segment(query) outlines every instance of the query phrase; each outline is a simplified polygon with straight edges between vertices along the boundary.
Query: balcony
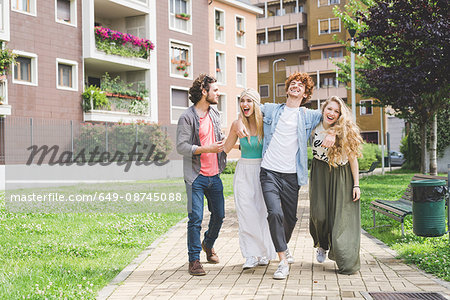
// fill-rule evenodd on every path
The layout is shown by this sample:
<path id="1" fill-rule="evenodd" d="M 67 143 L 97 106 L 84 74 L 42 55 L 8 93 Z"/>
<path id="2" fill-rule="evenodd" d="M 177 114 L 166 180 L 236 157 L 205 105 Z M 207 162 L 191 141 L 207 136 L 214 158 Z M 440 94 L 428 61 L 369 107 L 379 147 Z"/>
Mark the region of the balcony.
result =
<path id="1" fill-rule="evenodd" d="M 322 99 L 327 99 L 332 96 L 337 96 L 341 98 L 347 98 L 347 90 L 344 85 L 336 87 L 334 86 L 322 87 L 318 89 L 315 88 L 311 97 L 312 100 L 319 99 L 324 100 Z"/>
<path id="2" fill-rule="evenodd" d="M 305 61 L 303 65 L 286 66 L 286 75 L 287 77 L 291 74 L 296 72 L 315 73 L 318 71 L 320 72 L 331 71 L 335 71 L 338 67 L 332 62 L 334 61 L 339 62 L 343 62 L 345 59 L 341 57 L 338 58 L 326 59 L 313 60 Z"/>
<path id="3" fill-rule="evenodd" d="M 107 72 L 102 76 L 100 88 L 92 85 L 88 87 L 82 95 L 82 105 L 84 113 L 84 121 L 101 122 L 121 122 L 130 123 L 142 120 L 146 121 L 150 121 L 148 91 L 143 83 L 138 81 L 130 83 L 126 83 L 118 76 L 112 79 Z"/>
<path id="4" fill-rule="evenodd" d="M 141 27 L 146 28 L 145 25 L 149 17 L 149 12 L 148 1 L 144 0 L 129 1 L 123 0 L 83 0 L 83 55 L 87 63 L 94 63 L 101 64 L 103 63 L 116 65 L 117 71 L 147 70 L 151 68 L 148 58 L 149 54 L 145 50 L 146 46 L 149 50 L 153 47 L 147 39 L 149 34 L 148 29 L 139 32 L 139 37 L 133 36 L 137 34 L 135 27 Z"/>
<path id="5" fill-rule="evenodd" d="M 288 25 L 295 24 L 299 23 L 301 25 L 305 25 L 306 23 L 306 14 L 304 13 L 291 13 L 281 16 L 272 16 L 265 18 L 257 18 L 257 29 L 260 29 L 276 27 L 283 25 Z"/>
<path id="6" fill-rule="evenodd" d="M 305 51 L 307 50 L 307 44 L 306 40 L 302 39 L 297 39 L 293 40 L 289 40 L 276 42 L 270 42 L 266 44 L 258 44 L 257 56 L 265 56 L 283 54 Z"/>
<path id="7" fill-rule="evenodd" d="M 0 116 L 5 115 L 11 115 L 11 107 L 12 106 L 8 105 L 7 88 L 7 82 L 6 75 L 0 75 Z"/>

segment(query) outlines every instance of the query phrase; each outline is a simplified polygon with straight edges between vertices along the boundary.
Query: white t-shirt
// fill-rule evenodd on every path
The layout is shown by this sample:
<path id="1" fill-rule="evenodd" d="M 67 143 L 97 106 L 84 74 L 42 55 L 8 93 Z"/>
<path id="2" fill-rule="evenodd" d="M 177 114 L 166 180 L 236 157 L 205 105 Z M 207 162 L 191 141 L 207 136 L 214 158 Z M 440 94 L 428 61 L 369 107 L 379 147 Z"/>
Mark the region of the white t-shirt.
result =
<path id="1" fill-rule="evenodd" d="M 313 157 L 319 160 L 321 160 L 328 163 L 329 160 L 328 155 L 328 148 L 323 147 L 321 146 L 327 134 L 327 132 L 324 128 L 322 122 L 314 129 L 313 134 L 313 145 L 312 149 Z M 348 162 L 348 158 L 344 155 L 338 165 L 344 165 Z"/>
<path id="2" fill-rule="evenodd" d="M 298 122 L 299 108 L 292 108 L 285 106 L 284 110 L 276 126 L 275 131 L 268 147 L 264 155 L 261 166 L 266 169 L 282 173 L 296 173 L 296 155 L 298 151 Z"/>

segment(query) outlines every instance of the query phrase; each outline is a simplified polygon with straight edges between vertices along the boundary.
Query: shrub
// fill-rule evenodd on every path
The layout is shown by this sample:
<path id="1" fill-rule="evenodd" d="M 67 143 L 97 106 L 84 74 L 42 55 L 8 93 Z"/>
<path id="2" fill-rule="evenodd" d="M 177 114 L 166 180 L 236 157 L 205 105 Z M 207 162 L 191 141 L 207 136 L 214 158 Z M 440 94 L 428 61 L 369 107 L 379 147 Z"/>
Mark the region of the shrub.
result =
<path id="1" fill-rule="evenodd" d="M 87 112 L 93 109 L 106 109 L 106 110 L 110 109 L 110 105 L 108 99 L 103 91 L 100 90 L 100 88 L 90 85 L 85 91 L 82 95 L 82 108 L 84 112 Z M 93 107 L 91 107 L 91 96 L 92 98 Z"/>
<path id="2" fill-rule="evenodd" d="M 149 147 L 143 149 L 144 144 L 150 146 L 154 144 L 155 148 L 152 155 L 148 158 L 150 161 L 154 160 L 157 153 L 162 153 L 167 157 L 172 148 L 172 144 L 166 132 L 163 131 L 160 125 L 144 123 L 140 124 L 118 124 L 111 126 L 106 126 L 101 124 L 95 125 L 87 123 L 81 127 L 79 135 L 75 140 L 75 158 L 83 149 L 86 154 L 93 151 L 97 146 L 99 152 L 106 151 L 106 129 L 108 138 L 108 152 L 111 153 L 110 158 L 112 162 L 112 157 L 115 152 L 123 152 L 127 161 L 129 159 L 127 154 L 132 150 L 136 141 L 141 142 L 136 151 L 144 153 L 141 157 L 133 157 L 133 161 L 137 160 L 142 161 L 147 160 L 147 155 L 149 152 Z"/>
<path id="3" fill-rule="evenodd" d="M 362 146 L 362 157 L 358 158 L 359 168 L 361 170 L 365 170 L 369 169 L 371 165 L 374 161 L 379 161 L 377 162 L 381 163 L 381 151 L 378 145 L 369 143 L 364 143 Z"/>
<path id="4" fill-rule="evenodd" d="M 226 174 L 233 174 L 235 173 L 235 169 L 237 164 L 237 161 L 227 161 L 227 164 L 223 172 L 221 173 Z"/>

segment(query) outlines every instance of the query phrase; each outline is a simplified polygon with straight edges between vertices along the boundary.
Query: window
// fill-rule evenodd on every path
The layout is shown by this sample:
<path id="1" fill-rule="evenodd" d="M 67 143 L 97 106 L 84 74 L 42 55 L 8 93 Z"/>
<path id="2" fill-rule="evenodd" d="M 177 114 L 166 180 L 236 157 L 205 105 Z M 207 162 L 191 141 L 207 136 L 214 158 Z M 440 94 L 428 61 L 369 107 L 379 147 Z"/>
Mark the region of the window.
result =
<path id="1" fill-rule="evenodd" d="M 328 50 L 322 50 L 322 59 L 335 58 L 339 57 L 343 57 L 343 50 L 341 49 L 332 49 Z"/>
<path id="2" fill-rule="evenodd" d="M 226 127 L 227 122 L 226 105 L 226 95 L 223 95 L 223 94 L 219 96 L 218 103 L 217 105 L 212 105 L 219 111 L 220 117 L 220 119 L 222 127 Z"/>
<path id="3" fill-rule="evenodd" d="M 192 63 L 191 54 L 191 45 L 174 42 L 170 41 L 170 47 L 171 55 L 170 53 L 171 62 L 170 60 L 171 65 L 170 72 L 171 76 L 175 77 L 179 77 L 183 78 L 192 79 L 192 75 L 191 69 L 192 71 L 191 61 Z"/>
<path id="4" fill-rule="evenodd" d="M 372 105 L 372 100 L 361 100 L 360 103 L 360 115 L 371 115 L 373 114 Z"/>
<path id="5" fill-rule="evenodd" d="M 245 47 L 245 28 L 244 19 L 245 18 L 236 16 L 236 45 L 243 47 Z"/>
<path id="6" fill-rule="evenodd" d="M 4 18 L 3 13 L 5 9 L 4 8 L 4 1 L 9 1 L 7 0 L 0 0 L 0 30 L 4 30 Z"/>
<path id="7" fill-rule="evenodd" d="M 361 132 L 361 136 L 366 143 L 369 143 L 378 144 L 378 132 Z"/>
<path id="8" fill-rule="evenodd" d="M 259 87 L 259 91 L 261 98 L 268 98 L 269 96 L 269 85 L 260 85 Z"/>
<path id="9" fill-rule="evenodd" d="M 37 75 L 38 75 L 37 70 L 37 55 L 20 51 L 12 51 L 19 56 L 16 59 L 16 63 L 13 69 L 13 83 L 19 84 L 32 85 L 37 85 L 38 80 Z"/>
<path id="10" fill-rule="evenodd" d="M 189 107 L 188 90 L 187 88 L 177 88 L 171 87 L 171 118 L 172 124 L 176 124 L 177 123 L 179 118 L 184 111 Z"/>
<path id="11" fill-rule="evenodd" d="M 12 0 L 12 10 L 19 12 L 25 13 L 27 14 L 36 15 L 36 0 Z"/>
<path id="12" fill-rule="evenodd" d="M 78 64 L 77 62 L 68 60 L 62 59 L 57 58 L 57 89 L 73 90 L 75 91 L 79 89 L 77 83 L 78 75 L 77 70 Z"/>
<path id="13" fill-rule="evenodd" d="M 269 63 L 268 59 L 260 59 L 259 62 L 259 73 L 264 73 L 269 72 Z"/>
<path id="14" fill-rule="evenodd" d="M 145 16 L 140 16 L 126 17 L 125 20 L 126 29 L 126 33 L 131 34 L 137 37 L 143 38 L 147 37 L 145 25 Z"/>
<path id="15" fill-rule="evenodd" d="M 169 27 L 173 30 L 177 30 L 189 33 L 191 32 L 191 0 L 169 0 Z"/>
<path id="16" fill-rule="evenodd" d="M 286 96 L 285 84 L 283 83 L 277 83 L 276 86 L 277 97 L 281 97 Z"/>
<path id="17" fill-rule="evenodd" d="M 266 44 L 266 36 L 265 32 L 261 32 L 263 33 L 257 33 L 257 44 Z"/>
<path id="18" fill-rule="evenodd" d="M 245 87 L 245 58 L 239 57 L 238 56 L 236 60 L 237 63 L 237 67 L 236 72 L 237 76 L 236 81 L 236 85 L 240 87 Z"/>
<path id="19" fill-rule="evenodd" d="M 226 69 L 225 62 L 225 53 L 217 52 L 216 53 L 215 65 L 216 67 L 216 78 L 217 82 L 221 84 L 225 84 L 226 82 L 226 76 L 225 67 Z"/>
<path id="20" fill-rule="evenodd" d="M 318 0 L 318 7 L 324 6 L 335 5 L 340 4 L 340 0 Z"/>
<path id="21" fill-rule="evenodd" d="M 76 0 L 55 0 L 56 14 L 56 21 L 60 23 L 66 24 L 70 24 L 74 26 L 76 26 Z"/>
<path id="22" fill-rule="evenodd" d="M 323 34 L 327 34 L 331 33 L 340 32 L 340 18 L 328 18 L 330 19 L 326 19 L 318 20 L 319 28 L 319 35 Z"/>
<path id="23" fill-rule="evenodd" d="M 224 12 L 216 9 L 215 12 L 215 40 L 219 42 L 225 42 L 225 32 L 224 34 L 225 28 L 225 21 Z"/>

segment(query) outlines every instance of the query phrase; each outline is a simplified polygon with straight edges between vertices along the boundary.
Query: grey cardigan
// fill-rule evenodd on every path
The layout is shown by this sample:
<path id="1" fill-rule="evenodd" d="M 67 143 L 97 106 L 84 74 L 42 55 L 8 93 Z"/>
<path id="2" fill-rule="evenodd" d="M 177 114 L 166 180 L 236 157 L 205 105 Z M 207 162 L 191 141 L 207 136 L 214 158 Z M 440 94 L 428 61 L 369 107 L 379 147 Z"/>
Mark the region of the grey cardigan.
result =
<path id="1" fill-rule="evenodd" d="M 178 121 L 177 129 L 176 144 L 177 152 L 183 156 L 183 165 L 184 179 L 190 186 L 198 176 L 200 172 L 201 165 L 200 160 L 200 154 L 195 155 L 194 153 L 197 148 L 201 146 L 199 135 L 199 117 L 193 105 L 192 105 L 181 115 Z M 220 114 L 214 107 L 210 107 L 209 112 L 208 112 L 213 124 L 215 137 L 216 141 L 220 141 L 224 139 L 224 136 L 221 130 L 220 118 Z M 226 152 L 217 153 L 218 159 L 219 174 L 223 171 L 226 165 Z"/>

